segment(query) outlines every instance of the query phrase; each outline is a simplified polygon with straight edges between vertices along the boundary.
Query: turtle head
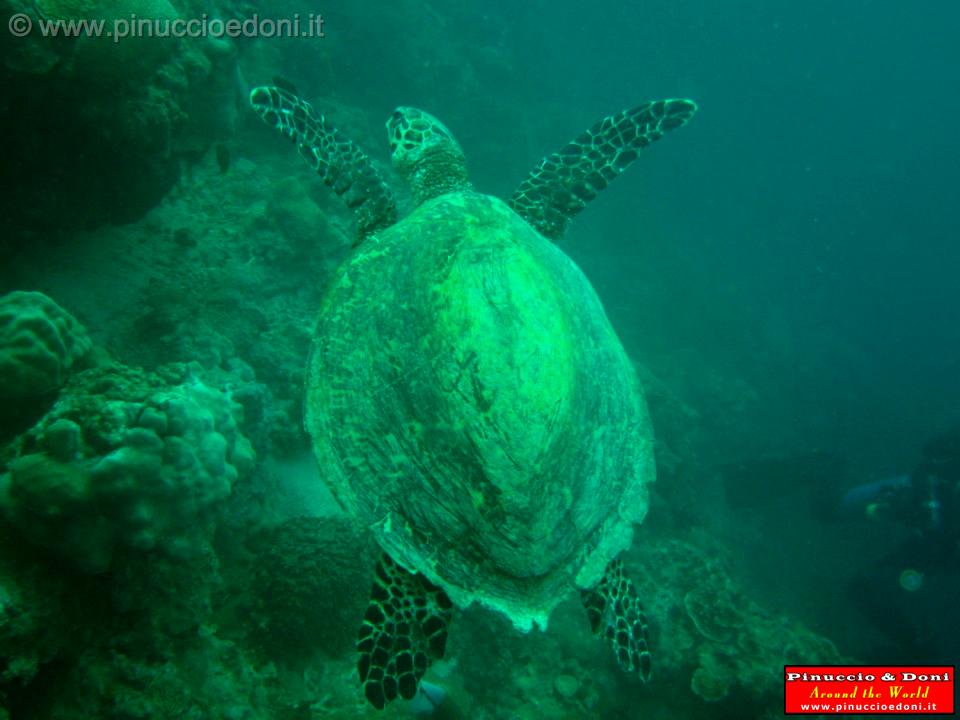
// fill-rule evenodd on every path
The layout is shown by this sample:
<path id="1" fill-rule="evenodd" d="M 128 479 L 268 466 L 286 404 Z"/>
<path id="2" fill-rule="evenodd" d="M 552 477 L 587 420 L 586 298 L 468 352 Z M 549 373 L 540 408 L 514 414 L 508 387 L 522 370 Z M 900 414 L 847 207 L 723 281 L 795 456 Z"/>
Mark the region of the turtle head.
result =
<path id="1" fill-rule="evenodd" d="M 418 205 L 427 200 L 447 193 L 470 189 L 464 154 L 451 132 L 437 119 L 425 111 L 410 107 L 397 107 L 386 123 L 393 165 L 410 186 Z"/>

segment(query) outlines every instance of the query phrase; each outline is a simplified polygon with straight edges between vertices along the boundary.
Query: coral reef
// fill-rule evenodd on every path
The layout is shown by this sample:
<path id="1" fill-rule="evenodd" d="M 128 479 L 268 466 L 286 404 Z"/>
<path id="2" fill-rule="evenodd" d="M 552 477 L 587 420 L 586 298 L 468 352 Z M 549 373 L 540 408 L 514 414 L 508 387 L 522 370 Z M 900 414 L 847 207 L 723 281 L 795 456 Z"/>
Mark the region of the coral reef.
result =
<path id="1" fill-rule="evenodd" d="M 91 350 L 92 344 L 84 327 L 69 313 L 44 294 L 37 292 L 15 291 L 0 298 L 0 397 L 7 401 L 46 394 L 59 389 L 66 381 L 70 373 Z"/>
<path id="2" fill-rule="evenodd" d="M 0 298 L 0 445 L 28 428 L 49 409 L 59 390 L 73 372 L 95 363 L 98 354 L 92 350 L 92 343 L 83 326 L 69 313 L 47 296 L 38 292 L 14 291 Z"/>
<path id="3" fill-rule="evenodd" d="M 86 370 L 72 376 L 47 415 L 2 451 L 5 472 L 0 482 L 0 701 L 16 717 L 86 718 L 227 718 L 258 720 L 264 703 L 266 670 L 255 669 L 244 650 L 228 639 L 217 637 L 213 626 L 215 593 L 220 586 L 219 560 L 213 546 L 215 518 L 236 481 L 252 471 L 255 454 L 238 426 L 243 411 L 195 365 L 169 365 L 150 373 L 117 365 Z M 59 692 L 52 695 L 32 690 L 55 682 Z"/>
<path id="4" fill-rule="evenodd" d="M 736 696 L 738 703 L 748 701 L 760 709 L 777 702 L 782 690 L 782 668 L 784 664 L 821 664 L 842 663 L 844 659 L 830 641 L 812 632 L 794 619 L 771 612 L 752 600 L 734 579 L 721 553 L 702 549 L 701 544 L 675 539 L 644 542 L 642 553 L 637 552 L 641 592 L 648 614 L 660 630 L 655 657 L 658 676 L 670 678 L 687 677 L 691 692 L 709 703 Z"/>
<path id="5" fill-rule="evenodd" d="M 19 550 L 16 558 L 0 556 L 0 702 L 16 717 L 143 719 L 192 718 L 210 720 L 228 717 L 249 720 L 261 719 L 270 672 L 268 668 L 256 668 L 237 644 L 216 636 L 213 626 L 213 596 L 219 585 L 218 561 L 210 544 L 200 540 L 191 558 L 179 559 L 129 550 L 118 552 L 110 571 L 98 576 L 71 574 L 69 569 Z M 48 687 L 54 682 L 57 693 L 36 692 L 36 686 Z"/>
<path id="6" fill-rule="evenodd" d="M 237 46 L 221 39 L 134 36 L 130 17 L 162 21 L 178 17 L 198 17 L 209 8 L 188 0 L 125 0 L 111 4 L 89 0 L 0 0 L 8 14 L 20 12 L 33 19 L 34 24 L 64 20 L 104 21 L 106 30 L 101 35 L 83 34 L 78 37 L 43 37 L 38 31 L 22 38 L 0 40 L 0 73 L 8 93 L 10 110 L 0 120 L 4 136 L 12 140 L 9 160 L 0 171 L 0 177 L 9 189 L 0 202 L 14 239 L 35 229 L 94 227 L 104 223 L 130 221 L 142 215 L 168 192 L 181 173 L 182 165 L 197 160 L 212 144 L 229 140 L 234 132 L 238 92 Z"/>
<path id="7" fill-rule="evenodd" d="M 361 533 L 346 519 L 339 517 L 301 517 L 291 519 L 255 538 L 254 542 L 259 549 L 253 567 L 253 586 L 256 592 L 254 613 L 258 619 L 257 638 L 267 654 L 281 662 L 299 662 L 319 649 L 332 657 L 352 651 L 368 599 L 376 554 L 369 537 Z"/>
<path id="8" fill-rule="evenodd" d="M 0 555 L 0 683 L 28 683 L 37 673 L 40 666 L 57 655 L 70 636 L 61 603 L 65 593 L 64 579 L 48 579 L 40 566 L 28 553 L 23 553 L 11 533 L 0 526 L 0 541 L 4 545 Z"/>
<path id="9" fill-rule="evenodd" d="M 255 460 L 251 446 L 236 425 L 241 409 L 221 392 L 205 385 L 182 366 L 174 383 L 155 375 L 116 366 L 89 370 L 74 376 L 52 409 L 36 426 L 19 438 L 0 486 L 0 503 L 10 523 L 33 542 L 73 561 L 79 568 L 92 573 L 108 569 L 116 546 L 144 551 L 158 549 L 176 557 L 191 556 L 197 535 L 211 522 L 210 512 L 228 495 L 235 480 L 252 469 Z"/>
<path id="10" fill-rule="evenodd" d="M 104 635 L 77 653 L 61 657 L 69 668 L 58 681 L 63 685 L 50 713 L 53 717 L 76 718 L 88 717 L 171 720 L 175 718 L 256 720 L 264 716 L 265 683 L 270 672 L 256 668 L 241 648 L 231 641 L 217 636 L 213 624 L 212 596 L 220 584 L 216 557 L 209 545 L 196 557 L 186 561 L 174 561 L 153 555 L 144 567 L 143 562 L 124 562 L 108 576 L 108 604 L 115 618 L 101 626 Z"/>
<path id="11" fill-rule="evenodd" d="M 175 19 L 179 12 L 166 0 L 126 0 L 108 3 L 92 0 L 37 0 L 35 6 L 38 16 L 48 21 L 103 21 L 108 29 L 117 28 L 116 37 L 89 35 L 81 36 L 68 48 L 61 44 L 47 42 L 52 51 L 59 51 L 62 65 L 58 70 L 72 77 L 83 78 L 99 83 L 130 82 L 148 78 L 158 65 L 171 56 L 177 49 L 177 43 L 170 38 L 140 36 L 130 21 L 132 17 L 163 21 Z"/>

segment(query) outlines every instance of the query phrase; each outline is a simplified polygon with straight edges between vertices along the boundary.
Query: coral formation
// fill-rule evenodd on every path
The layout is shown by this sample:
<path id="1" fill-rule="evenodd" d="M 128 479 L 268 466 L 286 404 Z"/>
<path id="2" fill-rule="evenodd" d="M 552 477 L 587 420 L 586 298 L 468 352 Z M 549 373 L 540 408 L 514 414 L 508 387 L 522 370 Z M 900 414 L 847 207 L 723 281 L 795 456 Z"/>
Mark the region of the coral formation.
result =
<path id="1" fill-rule="evenodd" d="M 8 638 L 0 616 L 0 655 L 9 662 L 0 680 L 0 688 L 7 690 L 9 708 L 15 717 L 106 718 L 113 720 L 234 719 L 259 720 L 267 694 L 263 684 L 271 677 L 268 669 L 257 669 L 238 645 L 215 635 L 212 625 L 212 595 L 218 584 L 216 559 L 210 546 L 197 558 L 173 561 L 156 555 L 146 558 L 129 556 L 100 581 L 93 584 L 75 576 L 69 580 L 70 593 L 61 592 L 50 599 L 32 597 L 21 608 L 27 620 L 18 637 Z M 3 583 L 32 587 L 23 569 L 11 574 L 8 567 L 0 567 Z M 55 677 L 58 691 L 50 696 L 30 691 L 30 680 L 45 684 Z M 61 587 L 49 575 L 37 577 L 36 591 Z"/>
<path id="2" fill-rule="evenodd" d="M 0 487 L 0 504 L 10 522 L 30 541 L 66 557 L 87 572 L 107 570 L 116 547 L 147 551 L 156 549 L 178 557 L 191 556 L 198 531 L 210 521 L 210 511 L 229 494 L 236 479 L 253 468 L 255 453 L 237 426 L 241 408 L 221 392 L 202 383 L 187 370 L 175 383 L 166 381 L 155 375 L 118 366 L 88 370 L 73 378 L 49 413 L 18 441 Z"/>
<path id="3" fill-rule="evenodd" d="M 255 540 L 260 549 L 253 572 L 260 641 L 267 653 L 280 660 L 301 660 L 319 649 L 331 656 L 341 655 L 354 647 L 368 597 L 376 555 L 368 537 L 361 533 L 346 519 L 339 517 L 299 517 L 286 521 Z"/>
<path id="4" fill-rule="evenodd" d="M 138 32 L 134 18 L 142 18 L 145 22 L 170 21 L 178 17 L 177 10 L 166 0 L 124 0 L 108 3 L 95 0 L 36 0 L 36 12 L 48 21 L 103 21 L 113 35 L 84 35 L 78 38 L 70 49 L 58 47 L 67 65 L 60 70 L 75 77 L 86 78 L 104 84 L 119 81 L 130 82 L 149 77 L 159 64 L 170 57 L 177 49 L 177 42 L 169 37 L 154 37 Z"/>
<path id="5" fill-rule="evenodd" d="M 169 365 L 150 373 L 117 365 L 86 370 L 71 377 L 47 415 L 2 451 L 0 490 L 0 700 L 15 716 L 71 718 L 258 718 L 265 693 L 262 683 L 269 673 L 254 669 L 241 648 L 213 632 L 214 594 L 220 583 L 219 560 L 212 544 L 216 515 L 238 479 L 252 472 L 255 454 L 238 426 L 243 410 L 193 365 Z M 28 688 L 55 680 L 61 691 L 44 700 Z"/>
<path id="6" fill-rule="evenodd" d="M 70 373 L 91 350 L 92 344 L 83 326 L 69 313 L 41 292 L 14 291 L 0 298 L 0 397 L 8 400 L 42 395 L 60 388 L 66 381 Z"/>
<path id="7" fill-rule="evenodd" d="M 110 3 L 88 0 L 0 0 L 9 14 L 22 13 L 35 24 L 60 21 L 105 22 L 103 33 L 82 33 L 77 37 L 47 37 L 38 32 L 12 42 L 0 43 L 0 55 L 10 106 L 18 109 L 5 118 L 4 134 L 13 139 L 10 159 L 0 171 L 0 178 L 10 190 L 0 203 L 12 231 L 57 227 L 95 227 L 104 223 L 136 219 L 162 199 L 186 165 L 199 159 L 215 142 L 229 140 L 234 130 L 238 89 L 237 50 L 233 43 L 224 39 L 171 37 L 163 24 L 179 17 L 201 17 L 208 8 L 193 0 L 126 0 Z M 158 23 L 156 30 L 136 28 L 137 22 Z M 21 168 L 34 168 L 27 176 Z"/>
<path id="8" fill-rule="evenodd" d="M 40 666 L 57 655 L 69 634 L 66 627 L 60 602 L 63 594 L 63 580 L 47 580 L 41 570 L 13 557 L 11 551 L 19 547 L 9 533 L 0 528 L 0 541 L 5 546 L 0 556 L 0 683 L 26 683 L 36 675 Z"/>
<path id="9" fill-rule="evenodd" d="M 741 701 L 747 698 L 761 708 L 773 701 L 782 689 L 782 665 L 787 664 L 838 664 L 844 660 L 831 643 L 794 620 L 771 612 L 753 601 L 735 581 L 721 556 L 715 551 L 707 551 L 695 544 L 680 540 L 646 541 L 640 561 L 646 581 L 641 591 L 649 614 L 661 631 L 655 659 L 658 674 L 687 677 L 692 692 L 707 702 L 720 702 L 736 692 Z"/>

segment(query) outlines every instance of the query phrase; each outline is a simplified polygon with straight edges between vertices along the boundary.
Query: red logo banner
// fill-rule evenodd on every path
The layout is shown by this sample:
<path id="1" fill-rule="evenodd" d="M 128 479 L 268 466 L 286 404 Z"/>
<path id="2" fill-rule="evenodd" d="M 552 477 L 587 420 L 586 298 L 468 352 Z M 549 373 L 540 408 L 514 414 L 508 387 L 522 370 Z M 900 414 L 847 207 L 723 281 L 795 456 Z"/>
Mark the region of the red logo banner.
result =
<path id="1" fill-rule="evenodd" d="M 955 701 L 955 666 L 785 666 L 785 714 L 884 715 L 949 715 L 954 713 Z"/>

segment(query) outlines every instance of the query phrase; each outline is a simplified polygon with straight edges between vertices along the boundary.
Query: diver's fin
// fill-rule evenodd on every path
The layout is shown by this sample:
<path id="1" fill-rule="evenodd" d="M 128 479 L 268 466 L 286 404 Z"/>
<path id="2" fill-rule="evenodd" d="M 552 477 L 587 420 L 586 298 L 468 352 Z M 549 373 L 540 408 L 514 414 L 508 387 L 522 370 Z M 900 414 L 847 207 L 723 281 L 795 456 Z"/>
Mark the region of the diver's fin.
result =
<path id="1" fill-rule="evenodd" d="M 443 590 L 429 582 L 424 576 L 408 572 L 395 563 L 387 554 L 383 554 L 378 562 L 370 600 L 359 634 L 357 646 L 360 656 L 358 664 L 359 675 L 368 701 L 380 710 L 398 696 L 411 700 L 416 695 L 418 684 L 432 661 L 443 657 L 452 607 L 451 602 Z"/>
<path id="2" fill-rule="evenodd" d="M 651 102 L 604 118 L 557 152 L 543 159 L 512 195 L 509 205 L 545 237 L 555 240 L 562 236 L 572 218 L 615 178 L 636 160 L 638 151 L 659 138 L 667 131 L 683 126 L 695 114 L 697 107 L 693 101 L 682 99 L 668 99 Z"/>
<path id="3" fill-rule="evenodd" d="M 649 650 L 647 634 L 647 618 L 641 607 L 636 587 L 625 574 L 621 560 L 614 560 L 608 565 L 601 581 L 593 589 L 581 591 L 581 599 L 586 610 L 592 631 L 603 635 L 610 644 L 621 668 L 628 673 L 636 672 L 644 682 L 649 679 L 652 667 L 652 658 Z"/>
<path id="4" fill-rule="evenodd" d="M 262 86 L 252 89 L 249 98 L 252 108 L 268 123 L 296 142 L 300 153 L 307 162 L 316 169 L 324 183 L 342 197 L 357 219 L 360 239 L 393 224 L 398 217 L 393 194 L 369 159 L 352 141 L 345 137 L 309 104 L 287 89 L 277 86 Z"/>

